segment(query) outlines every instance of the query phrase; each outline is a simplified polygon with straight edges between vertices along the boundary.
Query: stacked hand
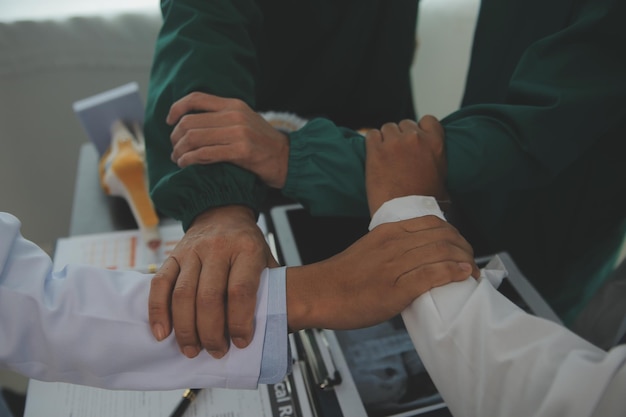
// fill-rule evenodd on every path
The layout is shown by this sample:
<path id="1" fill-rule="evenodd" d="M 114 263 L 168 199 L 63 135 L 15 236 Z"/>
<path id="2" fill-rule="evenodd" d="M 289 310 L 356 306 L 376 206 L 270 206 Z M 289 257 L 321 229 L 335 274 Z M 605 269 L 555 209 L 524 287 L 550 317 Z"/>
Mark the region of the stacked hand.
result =
<path id="1" fill-rule="evenodd" d="M 412 195 L 434 196 L 438 201 L 449 200 L 445 186 L 447 167 L 445 156 L 444 137 L 443 128 L 436 118 L 429 116 L 425 116 L 417 123 L 412 120 L 403 120 L 399 124 L 387 123 L 379 130 L 369 130 L 366 137 L 366 186 L 370 211 L 371 216 L 385 202 L 397 197 Z"/>
<path id="2" fill-rule="evenodd" d="M 227 352 L 230 340 L 241 349 L 251 342 L 254 326 L 254 314 L 259 277 L 263 268 L 277 266 L 263 235 L 257 226 L 253 211 L 243 206 L 228 206 L 211 209 L 197 217 L 153 279 L 149 300 L 150 324 L 155 337 L 161 341 L 175 329 L 175 335 L 182 352 L 189 357 L 194 357 L 204 348 L 213 356 L 219 358 Z M 166 122 L 174 127 L 171 137 L 173 148 L 172 158 L 181 168 L 193 163 L 231 162 L 253 171 L 269 184 L 286 175 L 287 159 L 282 166 L 270 158 L 289 152 L 286 136 L 276 130 L 240 100 L 222 98 L 202 93 L 193 93 L 178 101 L 171 108 Z"/>
<path id="3" fill-rule="evenodd" d="M 432 288 L 472 276 L 479 277 L 479 271 L 474 261 L 472 248 L 453 226 L 435 216 L 426 216 L 405 221 L 380 225 L 344 251 L 329 259 L 306 267 L 288 269 L 287 284 L 288 322 L 292 330 L 310 327 L 337 329 L 349 329 L 374 325 L 397 315 L 416 298 Z M 389 123 L 367 134 L 366 183 L 371 215 L 386 201 L 408 195 L 429 195 L 447 199 L 445 188 L 446 165 L 442 127 L 435 118 L 426 115 L 418 124 L 407 119 L 398 124 Z"/>
<path id="4" fill-rule="evenodd" d="M 378 227 L 338 255 L 319 263 L 287 269 L 287 293 L 288 321 L 291 330 L 313 327 L 342 329 L 368 326 L 386 320 L 402 311 L 412 300 L 431 288 L 478 274 L 471 247 L 450 224 L 434 216 L 427 216 Z M 229 337 L 237 347 L 246 347 L 253 334 L 256 293 L 261 270 L 267 266 L 277 266 L 250 209 L 240 206 L 229 206 L 210 210 L 197 218 L 153 280 L 150 296 L 150 322 L 156 338 L 162 341 L 174 328 L 179 346 L 185 355 L 193 358 L 203 348 L 217 358 L 227 352 Z M 174 148 L 172 159 L 181 167 L 196 163 L 230 162 L 255 173 L 269 185 L 280 188 L 285 183 L 289 148 L 288 139 L 242 102 L 194 92 L 173 105 L 167 122 L 175 125 L 171 138 Z M 406 120 L 396 124 L 390 123 L 367 134 L 366 185 L 370 210 L 372 214 L 387 200 L 407 195 L 431 195 L 446 201 L 445 179 L 446 169 L 443 128 L 435 118 L 427 116 L 417 122 Z"/>
<path id="5" fill-rule="evenodd" d="M 173 326 L 176 338 L 182 352 L 189 357 L 195 357 L 203 347 L 214 357 L 220 358 L 228 351 L 230 337 L 236 346 L 241 348 L 248 345 L 253 334 L 256 297 L 261 271 L 266 267 L 278 266 L 271 253 L 250 209 L 242 206 L 229 206 L 210 210 L 197 218 L 152 280 L 149 301 L 149 320 L 154 335 L 159 341 L 169 335 Z"/>
<path id="6" fill-rule="evenodd" d="M 455 281 L 465 280 L 471 273 L 478 277 L 478 270 L 474 263 L 471 247 L 454 228 L 444 221 L 434 216 L 427 216 L 379 226 L 334 257 L 311 265 L 287 269 L 287 307 L 289 328 L 294 331 L 304 328 L 350 329 L 365 327 L 380 323 L 400 313 L 416 298 L 430 289 Z"/>
<path id="7" fill-rule="evenodd" d="M 439 201 L 448 201 L 449 197 L 445 186 L 447 171 L 447 166 L 445 154 L 444 129 L 435 117 L 426 115 L 417 123 L 411 120 L 403 120 L 399 124 L 387 123 L 379 130 L 370 130 L 366 137 L 366 189 L 371 216 L 386 202 L 395 198 L 412 195 L 432 196 Z M 457 246 L 471 255 L 472 275 L 477 278 L 480 273 L 473 260 L 473 251 L 471 247 L 453 226 L 439 218 L 433 219 L 434 229 L 443 228 L 449 235 L 439 234 L 440 230 L 434 230 L 430 239 L 426 239 L 427 244 L 438 246 L 435 251 L 445 251 L 448 245 Z"/>
<path id="8" fill-rule="evenodd" d="M 218 162 L 229 162 L 253 172 L 270 187 L 283 188 L 286 179 L 288 163 L 289 145 L 287 136 L 276 129 L 241 100 L 224 98 L 202 93 L 193 93 L 174 103 L 168 116 L 167 122 L 175 125 L 171 138 L 173 146 L 172 159 L 180 168 L 193 164 L 208 164 Z"/>

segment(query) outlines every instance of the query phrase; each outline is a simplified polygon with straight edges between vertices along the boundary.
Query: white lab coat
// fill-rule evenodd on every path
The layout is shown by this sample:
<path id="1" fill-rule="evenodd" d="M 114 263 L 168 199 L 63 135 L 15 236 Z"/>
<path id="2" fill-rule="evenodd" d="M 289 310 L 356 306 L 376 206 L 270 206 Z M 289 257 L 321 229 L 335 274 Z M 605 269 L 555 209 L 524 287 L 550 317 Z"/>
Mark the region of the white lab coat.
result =
<path id="1" fill-rule="evenodd" d="M 144 390 L 162 390 L 198 387 L 256 388 L 259 376 L 266 325 L 267 291 L 268 280 L 285 274 L 285 268 L 280 268 L 264 271 L 259 288 L 255 332 L 251 345 L 242 351 L 233 345 L 224 359 L 216 360 L 203 351 L 193 360 L 181 355 L 173 335 L 158 343 L 149 330 L 147 305 L 151 275 L 129 271 L 111 271 L 88 266 L 71 265 L 60 271 L 53 272 L 51 259 L 39 247 L 20 236 L 20 222 L 10 214 L 0 212 L 0 368 L 6 368 L 38 380 L 67 382 L 111 389 Z"/>
<path id="2" fill-rule="evenodd" d="M 496 290 L 484 273 L 477 282 L 473 278 L 434 289 L 415 300 L 401 315 L 421 359 L 453 415 L 485 417 L 539 417 L 626 416 L 626 345 L 620 345 L 607 352 L 592 345 L 558 324 L 527 314 Z M 434 200 L 427 197 L 410 196 L 387 202 L 373 217 L 370 229 L 384 222 L 395 221 L 432 213 L 443 218 Z"/>

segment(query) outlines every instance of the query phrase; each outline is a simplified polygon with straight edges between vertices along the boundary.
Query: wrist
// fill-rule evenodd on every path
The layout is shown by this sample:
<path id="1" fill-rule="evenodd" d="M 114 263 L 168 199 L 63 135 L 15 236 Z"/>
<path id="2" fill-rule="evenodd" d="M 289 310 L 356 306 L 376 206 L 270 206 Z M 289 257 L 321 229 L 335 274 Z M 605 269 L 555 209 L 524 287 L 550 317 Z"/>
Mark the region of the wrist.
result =
<path id="1" fill-rule="evenodd" d="M 243 205 L 230 205 L 228 206 L 223 206 L 211 208 L 203 212 L 194 218 L 189 228 L 191 228 L 200 223 L 220 221 L 226 218 L 231 219 L 236 219 L 239 221 L 245 221 L 250 220 L 256 224 L 256 216 L 254 211 L 250 207 Z"/>
<path id="2" fill-rule="evenodd" d="M 300 266 L 298 267 L 288 267 L 286 270 L 286 299 L 288 328 L 290 332 L 296 332 L 300 330 L 313 327 L 311 321 L 313 310 L 313 291 L 311 291 L 310 284 L 314 281 L 315 277 L 310 275 L 311 269 L 309 266 Z"/>
<path id="3" fill-rule="evenodd" d="M 289 160 L 289 153 L 290 149 L 289 142 L 289 138 L 288 134 L 278 131 L 281 138 L 278 142 L 279 144 L 279 148 L 277 153 L 278 159 L 276 166 L 276 173 L 275 180 L 267 185 L 273 188 L 282 189 L 285 185 L 287 176 Z"/>

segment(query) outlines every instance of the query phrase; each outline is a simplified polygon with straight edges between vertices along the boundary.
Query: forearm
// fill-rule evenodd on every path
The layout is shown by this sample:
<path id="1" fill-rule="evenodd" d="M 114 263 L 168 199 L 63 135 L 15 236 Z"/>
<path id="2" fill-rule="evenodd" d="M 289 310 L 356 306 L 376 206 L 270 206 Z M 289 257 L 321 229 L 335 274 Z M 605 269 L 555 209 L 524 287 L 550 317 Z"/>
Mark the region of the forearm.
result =
<path id="1" fill-rule="evenodd" d="M 187 230 L 198 216 L 210 209 L 231 205 L 239 205 L 251 208 L 253 216 L 260 211 L 260 206 L 266 195 L 267 189 L 255 175 L 230 164 L 216 164 L 214 165 L 194 165 L 177 171 L 162 178 L 152 187 L 151 197 L 158 210 L 164 214 L 181 221 L 184 229 Z"/>
<path id="2" fill-rule="evenodd" d="M 328 322 L 324 315 L 325 311 L 322 307 L 322 302 L 318 298 L 320 288 L 316 288 L 320 281 L 320 277 L 328 276 L 330 271 L 325 270 L 324 263 L 319 262 L 314 264 L 287 268 L 286 293 L 286 301 L 287 321 L 289 332 L 296 332 L 300 330 L 312 328 L 324 328 L 328 327 Z"/>
<path id="3" fill-rule="evenodd" d="M 261 16 L 255 2 L 244 0 L 233 2 L 207 2 L 192 0 L 162 2 L 163 25 L 157 41 L 146 106 L 145 130 L 147 159 L 152 197 L 158 210 L 167 215 L 182 220 L 185 229 L 196 216 L 209 208 L 232 204 L 242 204 L 257 210 L 265 191 L 264 185 L 251 173 L 229 164 L 220 164 L 212 166 L 196 166 L 180 169 L 170 159 L 172 148 L 170 136 L 173 127 L 165 122 L 172 103 L 193 91 L 209 92 L 224 97 L 240 98 L 251 106 L 255 105 L 255 80 L 258 70 L 256 47 Z"/>
<path id="4" fill-rule="evenodd" d="M 136 389 L 145 390 L 207 387 L 255 388 L 258 382 L 266 325 L 269 279 L 279 279 L 284 269 L 265 270 L 258 293 L 255 334 L 249 347 L 241 350 L 232 345 L 225 359 L 216 360 L 204 352 L 191 360 L 181 354 L 173 335 L 161 342 L 155 341 L 149 330 L 147 302 L 151 276 L 130 271 L 119 272 L 86 266 L 69 266 L 59 272 L 52 272 L 52 262 L 44 252 L 19 234 L 19 222 L 11 216 L 0 213 L 0 365 L 35 379 L 69 382 L 111 389 Z"/>

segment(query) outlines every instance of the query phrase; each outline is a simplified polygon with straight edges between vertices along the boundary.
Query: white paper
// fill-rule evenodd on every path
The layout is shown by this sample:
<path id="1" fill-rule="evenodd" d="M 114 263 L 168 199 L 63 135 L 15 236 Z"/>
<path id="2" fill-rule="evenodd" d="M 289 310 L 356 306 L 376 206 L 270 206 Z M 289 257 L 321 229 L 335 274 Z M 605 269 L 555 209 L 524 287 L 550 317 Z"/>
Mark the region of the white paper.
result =
<path id="1" fill-rule="evenodd" d="M 113 391 L 62 383 L 53 383 L 30 380 L 24 417 L 69 417 L 121 417 L 167 417 L 176 406 L 182 397 L 184 390 L 177 391 L 147 392 L 125 391 Z"/>
<path id="2" fill-rule="evenodd" d="M 25 413 L 25 417 L 133 417 L 168 417 L 181 400 L 184 390 L 144 392 L 130 391 L 113 391 L 62 383 L 49 383 L 32 380 L 29 384 L 27 405 Z M 195 400 L 185 412 L 185 417 L 273 417 L 268 394 L 268 386 L 259 386 L 258 390 L 205 389 L 199 392 Z M 37 401 L 31 401 L 34 396 Z"/>
<path id="3" fill-rule="evenodd" d="M 258 390 L 239 390 L 217 389 L 203 390 L 199 392 L 197 398 L 190 406 L 185 413 L 185 417 L 273 417 L 269 402 L 267 390 L 267 386 L 259 386 Z"/>
<path id="4" fill-rule="evenodd" d="M 54 266 L 57 270 L 68 264 L 86 264 L 121 270 L 130 269 L 139 269 L 150 264 L 160 264 L 169 256 L 184 234 L 182 227 L 178 224 L 171 224 L 159 227 L 162 240 L 161 245 L 156 254 L 149 250 L 143 241 L 139 230 L 131 230 L 74 236 L 58 239 L 54 259 Z M 267 237 L 267 227 L 265 216 L 260 214 L 257 224 L 262 231 Z"/>

